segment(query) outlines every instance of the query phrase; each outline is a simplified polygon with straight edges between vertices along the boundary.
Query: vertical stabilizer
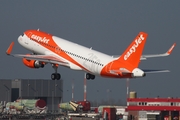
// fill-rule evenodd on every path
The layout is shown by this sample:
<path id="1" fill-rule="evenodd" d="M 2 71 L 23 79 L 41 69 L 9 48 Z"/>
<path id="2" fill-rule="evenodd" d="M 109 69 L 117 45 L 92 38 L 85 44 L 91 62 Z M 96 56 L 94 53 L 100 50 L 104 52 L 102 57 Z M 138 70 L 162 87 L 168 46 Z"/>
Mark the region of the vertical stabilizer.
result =
<path id="1" fill-rule="evenodd" d="M 135 68 L 137 68 L 139 64 L 140 60 L 144 47 L 147 37 L 147 33 L 143 32 L 140 32 L 133 41 L 124 52 L 119 58 L 118 61 L 120 61 L 124 63 L 127 63 L 131 65 Z"/>

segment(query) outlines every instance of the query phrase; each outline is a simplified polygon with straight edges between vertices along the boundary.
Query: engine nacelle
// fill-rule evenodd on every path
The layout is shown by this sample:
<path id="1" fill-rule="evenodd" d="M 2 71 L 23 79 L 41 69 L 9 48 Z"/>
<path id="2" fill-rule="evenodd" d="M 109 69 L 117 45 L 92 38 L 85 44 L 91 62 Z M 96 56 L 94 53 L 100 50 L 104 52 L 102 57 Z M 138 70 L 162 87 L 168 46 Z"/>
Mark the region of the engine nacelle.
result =
<path id="1" fill-rule="evenodd" d="M 45 65 L 41 62 L 36 60 L 28 60 L 25 58 L 23 58 L 23 61 L 24 65 L 25 65 L 30 68 L 41 68 L 39 67 L 43 68 L 44 66 Z"/>

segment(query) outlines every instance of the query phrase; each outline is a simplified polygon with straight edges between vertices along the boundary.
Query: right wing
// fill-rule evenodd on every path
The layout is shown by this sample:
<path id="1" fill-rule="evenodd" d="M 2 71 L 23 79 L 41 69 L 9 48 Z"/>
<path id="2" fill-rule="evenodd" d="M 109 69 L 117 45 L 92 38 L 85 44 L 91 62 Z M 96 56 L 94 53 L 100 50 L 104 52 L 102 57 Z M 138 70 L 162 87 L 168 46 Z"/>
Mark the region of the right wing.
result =
<path id="1" fill-rule="evenodd" d="M 146 60 L 148 58 L 160 57 L 169 56 L 172 52 L 174 48 L 176 45 L 176 43 L 174 43 L 169 49 L 167 52 L 160 54 L 156 54 L 146 55 L 142 55 L 140 59 L 141 60 Z M 114 55 L 111 57 L 115 58 L 119 58 L 119 55 Z"/>
<path id="2" fill-rule="evenodd" d="M 157 54 L 147 55 L 143 55 L 141 56 L 141 60 L 146 60 L 148 58 L 158 57 L 162 57 L 167 56 L 171 54 L 173 50 L 176 45 L 176 43 L 174 43 L 169 49 L 166 53 L 161 54 Z"/>

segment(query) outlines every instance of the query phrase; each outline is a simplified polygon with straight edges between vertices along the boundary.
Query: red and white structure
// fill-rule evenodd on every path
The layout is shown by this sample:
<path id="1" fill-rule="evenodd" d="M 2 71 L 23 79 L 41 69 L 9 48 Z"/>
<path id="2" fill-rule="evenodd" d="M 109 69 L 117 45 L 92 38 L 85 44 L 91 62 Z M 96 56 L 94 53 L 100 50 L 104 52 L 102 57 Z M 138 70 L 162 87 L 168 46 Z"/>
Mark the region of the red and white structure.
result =
<path id="1" fill-rule="evenodd" d="M 140 113 L 144 112 L 146 115 L 147 116 L 148 114 L 155 115 L 164 120 L 176 120 L 180 119 L 180 98 L 162 98 L 156 97 L 158 98 L 128 98 L 127 101 L 127 106 L 126 111 L 128 111 L 129 115 L 132 116 L 133 116 L 133 118 L 140 118 L 140 114 Z M 137 115 L 138 113 L 139 115 Z M 138 119 L 134 119 L 136 120 Z"/>
<path id="2" fill-rule="evenodd" d="M 180 111 L 180 98 L 128 98 L 127 103 L 127 110 L 133 110 L 137 111 L 141 110 L 152 111 Z"/>

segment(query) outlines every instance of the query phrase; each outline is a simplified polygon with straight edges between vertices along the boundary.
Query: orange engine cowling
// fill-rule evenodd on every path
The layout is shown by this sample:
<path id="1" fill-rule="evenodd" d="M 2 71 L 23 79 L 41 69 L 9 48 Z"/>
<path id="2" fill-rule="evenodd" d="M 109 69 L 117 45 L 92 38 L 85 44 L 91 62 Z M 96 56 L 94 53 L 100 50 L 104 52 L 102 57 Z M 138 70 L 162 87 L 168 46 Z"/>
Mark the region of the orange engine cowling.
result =
<path id="1" fill-rule="evenodd" d="M 25 58 L 22 59 L 24 64 L 25 65 L 30 68 L 41 68 L 39 67 L 43 68 L 44 67 L 44 63 L 36 60 L 29 60 Z"/>

